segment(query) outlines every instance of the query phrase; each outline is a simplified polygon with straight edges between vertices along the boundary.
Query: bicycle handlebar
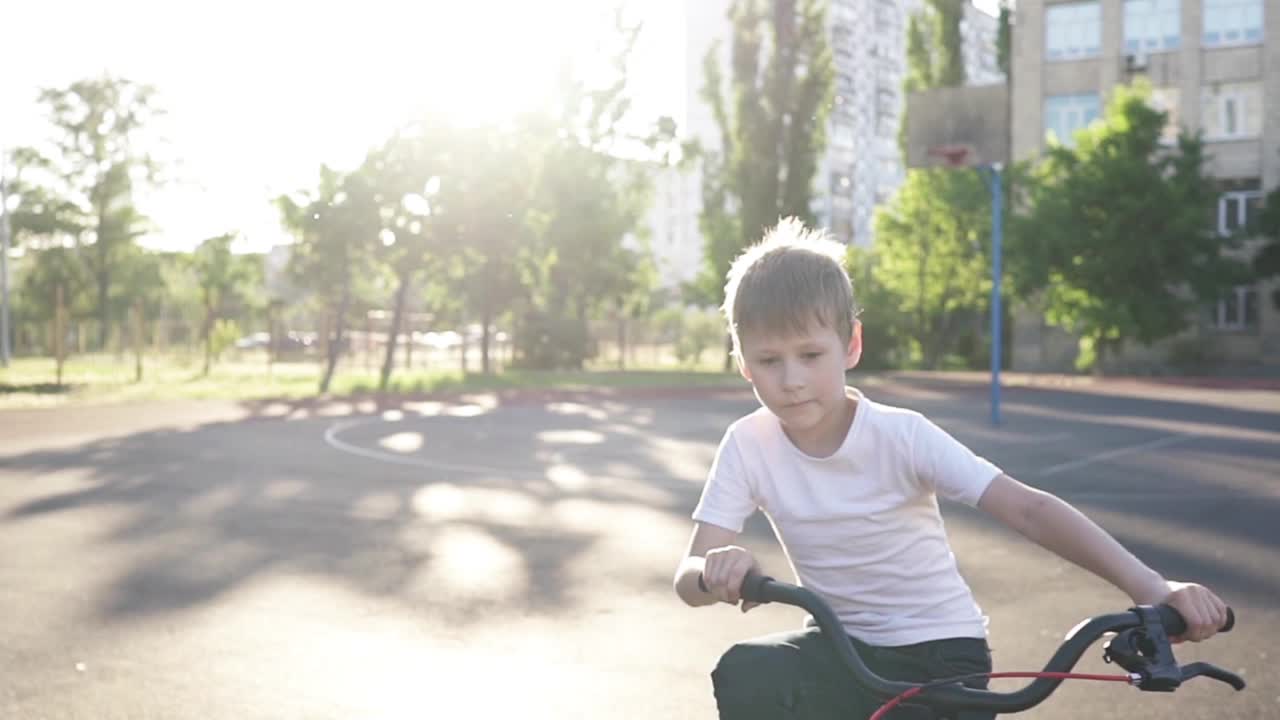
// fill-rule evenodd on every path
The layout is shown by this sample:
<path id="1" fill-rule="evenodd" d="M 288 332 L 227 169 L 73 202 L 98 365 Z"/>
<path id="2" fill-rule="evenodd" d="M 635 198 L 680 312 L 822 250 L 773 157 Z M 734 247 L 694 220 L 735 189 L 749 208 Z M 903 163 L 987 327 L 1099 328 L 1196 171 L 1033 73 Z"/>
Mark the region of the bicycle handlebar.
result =
<path id="1" fill-rule="evenodd" d="M 1137 607 L 1125 612 L 1096 616 L 1083 623 L 1063 642 L 1044 668 L 1046 674 L 1070 671 L 1090 645 L 1107 633 L 1122 633 L 1127 630 L 1145 629 L 1151 641 L 1142 650 L 1151 652 L 1151 666 L 1136 670 L 1122 659 L 1116 661 L 1130 671 L 1131 682 L 1144 690 L 1171 691 L 1183 681 L 1202 675 L 1225 682 L 1240 690 L 1246 685 L 1238 675 L 1205 663 L 1195 663 L 1179 668 L 1173 658 L 1167 636 L 1185 633 L 1186 623 L 1175 609 L 1167 605 Z M 858 684 L 878 697 L 892 698 L 924 684 L 887 680 L 868 668 L 858 654 L 835 613 L 823 599 L 807 589 L 752 572 L 743 581 L 740 595 L 745 600 L 761 603 L 775 602 L 794 606 L 808 611 L 826 636 L 830 638 L 838 655 Z M 1038 678 L 1020 690 L 1004 693 L 967 687 L 958 683 L 930 685 L 927 695 L 918 696 L 918 700 L 960 710 L 981 710 L 1009 713 L 1026 710 L 1045 700 L 1063 680 L 1055 678 Z M 1221 631 L 1229 631 L 1234 625 L 1234 612 L 1228 609 L 1228 622 Z"/>

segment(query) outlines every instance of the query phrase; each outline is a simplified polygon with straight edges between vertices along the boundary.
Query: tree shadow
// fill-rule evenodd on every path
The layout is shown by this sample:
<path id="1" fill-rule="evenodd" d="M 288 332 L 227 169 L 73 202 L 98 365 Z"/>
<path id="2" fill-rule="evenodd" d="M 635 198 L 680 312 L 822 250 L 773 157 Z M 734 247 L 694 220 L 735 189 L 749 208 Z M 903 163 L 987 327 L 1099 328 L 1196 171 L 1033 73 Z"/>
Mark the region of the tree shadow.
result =
<path id="1" fill-rule="evenodd" d="M 46 383 L 30 383 L 22 384 L 0 383 L 0 395 L 9 394 L 63 395 L 72 393 L 78 386 L 68 383 Z"/>
<path id="2" fill-rule="evenodd" d="M 694 441 L 661 430 L 662 407 L 596 398 L 592 405 L 579 404 L 562 394 L 551 404 L 522 396 L 497 411 L 464 401 L 433 401 L 437 415 L 421 415 L 421 400 L 402 398 L 377 404 L 373 411 L 346 416 L 345 442 L 415 463 L 397 464 L 340 451 L 323 440 L 335 421 L 319 416 L 298 421 L 258 414 L 242 421 L 202 423 L 186 429 L 156 429 L 96 441 L 71 449 L 43 450 L 0 458 L 0 469 L 30 484 L 0 519 L 12 529 L 56 514 L 91 517 L 102 508 L 121 520 L 100 524 L 93 541 L 129 556 L 97 604 L 102 618 L 126 618 L 173 611 L 209 603 L 257 578 L 284 572 L 335 581 L 374 596 L 396 598 L 456 624 L 478 622 L 491 611 L 554 614 L 570 611 L 581 599 L 584 577 L 620 543 L 619 529 L 686 528 L 701 476 L 684 471 L 672 479 L 671 449 L 704 446 L 695 465 L 709 463 L 715 437 Z M 681 545 L 672 541 L 669 566 L 636 561 L 626 585 L 651 587 L 668 581 Z M 423 437 L 422 447 L 405 451 L 383 448 L 382 441 L 408 433 Z M 85 480 L 41 489 L 44 477 L 76 470 Z M 288 407 L 321 412 L 331 403 L 304 400 Z M 400 422 L 382 421 L 383 412 L 403 410 Z"/>
<path id="3" fill-rule="evenodd" d="M 17 476 L 19 502 L 0 512 L 0 524 L 38 523 L 55 514 L 98 518 L 92 511 L 106 509 L 114 520 L 95 525 L 94 540 L 126 558 L 96 606 L 102 618 L 134 617 L 201 606 L 266 575 L 301 575 L 341 584 L 371 596 L 392 598 L 460 626 L 483 621 L 495 613 L 567 614 L 580 606 L 598 572 L 623 591 L 664 586 L 688 537 L 689 517 L 726 424 L 756 407 L 748 391 L 653 393 L 581 391 L 511 392 L 245 402 L 247 418 L 141 431 L 68 449 L 34 451 L 0 458 L 0 471 Z M 1253 598 L 1280 593 L 1275 580 L 1246 566 L 1208 561 L 1201 547 L 1126 530 L 1124 518 L 1161 522 L 1277 560 L 1276 498 L 1227 485 L 1185 459 L 1205 450 L 1189 445 L 1162 451 L 1167 479 L 1151 474 L 1152 454 L 1132 456 L 1134 468 L 1112 461 L 1055 475 L 1042 484 L 1086 509 L 1106 514 L 1104 525 L 1141 556 L 1171 575 L 1206 579 Z M 1005 426 L 993 431 L 973 393 L 955 393 L 921 401 L 889 384 L 865 390 L 870 399 L 920 409 L 956 436 L 1016 475 L 1035 479 L 1035 468 L 1160 434 L 1139 425 L 1185 416 L 1228 433 L 1234 428 L 1265 434 L 1277 426 L 1277 415 L 1182 403 L 1010 389 Z M 1234 460 L 1234 472 L 1274 476 L 1276 450 L 1260 439 L 1216 440 L 1211 450 Z M 757 514 L 745 528 L 753 542 L 769 543 L 772 528 Z M 1008 569 L 996 564 L 975 569 L 983 583 L 997 586 Z M 970 510 L 947 510 L 948 522 L 989 522 Z M 1204 498 L 1213 495 L 1226 505 L 1207 513 Z M 85 477 L 75 482 L 54 480 L 66 470 Z M 325 435 L 363 453 L 338 449 Z"/>

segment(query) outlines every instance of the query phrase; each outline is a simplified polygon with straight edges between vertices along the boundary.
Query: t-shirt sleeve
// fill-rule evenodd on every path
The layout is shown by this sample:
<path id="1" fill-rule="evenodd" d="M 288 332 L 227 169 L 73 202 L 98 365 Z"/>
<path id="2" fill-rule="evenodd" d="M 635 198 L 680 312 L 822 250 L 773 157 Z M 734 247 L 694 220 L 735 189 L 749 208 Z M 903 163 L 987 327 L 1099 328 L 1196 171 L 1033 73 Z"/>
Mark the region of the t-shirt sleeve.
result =
<path id="1" fill-rule="evenodd" d="M 921 416 L 916 425 L 911 448 L 911 454 L 916 475 L 939 495 L 950 500 L 972 506 L 976 505 L 992 480 L 1002 473 L 1000 468 L 974 452 L 927 418 Z"/>
<path id="2" fill-rule="evenodd" d="M 741 454 L 731 427 L 722 439 L 711 468 L 699 502 L 692 515 L 695 521 L 714 525 L 740 533 L 747 518 L 757 509 L 758 505 L 751 492 Z"/>

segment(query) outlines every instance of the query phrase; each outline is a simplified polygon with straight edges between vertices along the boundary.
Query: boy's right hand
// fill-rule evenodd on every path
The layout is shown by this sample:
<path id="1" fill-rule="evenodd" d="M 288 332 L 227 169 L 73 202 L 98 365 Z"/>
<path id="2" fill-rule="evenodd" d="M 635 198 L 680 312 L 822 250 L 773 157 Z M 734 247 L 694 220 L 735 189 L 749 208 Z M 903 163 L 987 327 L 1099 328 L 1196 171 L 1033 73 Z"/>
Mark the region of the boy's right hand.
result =
<path id="1" fill-rule="evenodd" d="M 720 601 L 730 604 L 738 604 L 741 599 L 740 594 L 743 581 L 748 572 L 758 568 L 756 561 L 749 551 L 739 546 L 726 546 L 709 550 L 706 554 L 703 575 L 703 581 L 709 592 Z M 760 604 L 742 600 L 741 609 L 744 613 Z"/>

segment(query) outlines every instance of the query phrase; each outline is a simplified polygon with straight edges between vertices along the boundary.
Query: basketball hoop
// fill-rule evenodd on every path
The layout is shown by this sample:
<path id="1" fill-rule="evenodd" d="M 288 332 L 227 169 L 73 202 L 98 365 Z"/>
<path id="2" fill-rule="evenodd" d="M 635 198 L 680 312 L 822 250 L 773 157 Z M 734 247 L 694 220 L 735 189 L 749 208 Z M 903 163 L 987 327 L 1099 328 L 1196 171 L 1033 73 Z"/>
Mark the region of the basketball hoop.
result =
<path id="1" fill-rule="evenodd" d="M 976 149 L 971 144 L 945 144 L 932 147 L 927 150 L 927 156 L 932 160 L 937 160 L 931 163 L 953 168 L 965 167 L 975 164 L 977 157 Z"/>

